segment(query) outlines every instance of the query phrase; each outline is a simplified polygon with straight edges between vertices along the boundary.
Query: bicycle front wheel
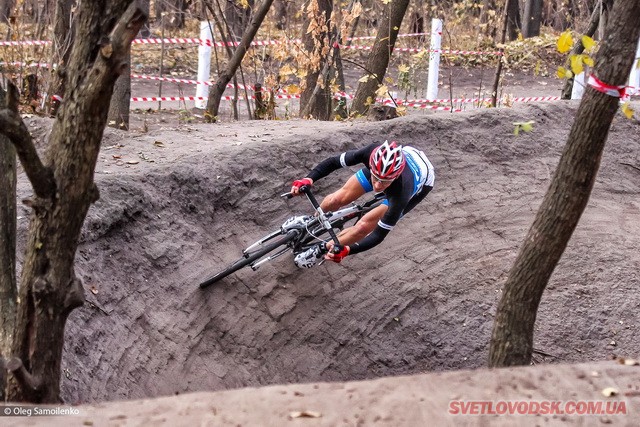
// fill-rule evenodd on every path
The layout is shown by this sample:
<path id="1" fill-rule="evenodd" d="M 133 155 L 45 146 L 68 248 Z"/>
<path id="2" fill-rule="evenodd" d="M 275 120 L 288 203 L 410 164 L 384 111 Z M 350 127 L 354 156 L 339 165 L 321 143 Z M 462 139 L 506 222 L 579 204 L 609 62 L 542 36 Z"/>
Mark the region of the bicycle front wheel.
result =
<path id="1" fill-rule="evenodd" d="M 280 246 L 286 245 L 297 237 L 297 230 L 292 230 L 285 234 L 277 237 L 265 243 L 256 249 L 250 252 L 230 265 L 230 266 L 204 281 L 198 286 L 203 289 L 233 273 L 244 267 L 253 263 Z"/>

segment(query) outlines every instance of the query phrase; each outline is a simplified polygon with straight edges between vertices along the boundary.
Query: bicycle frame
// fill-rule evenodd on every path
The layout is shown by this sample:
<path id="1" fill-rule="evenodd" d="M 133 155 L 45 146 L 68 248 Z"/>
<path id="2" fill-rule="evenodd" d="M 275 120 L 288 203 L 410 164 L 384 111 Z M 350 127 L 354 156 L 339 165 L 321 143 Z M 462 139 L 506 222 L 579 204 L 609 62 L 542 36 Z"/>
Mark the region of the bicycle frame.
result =
<path id="1" fill-rule="evenodd" d="M 324 213 L 309 187 L 303 186 L 300 190 L 308 199 L 314 207 L 316 214 L 308 219 L 304 224 L 294 224 L 292 228 L 285 228 L 283 223 L 279 230 L 275 231 L 252 244 L 242 251 L 242 257 L 223 270 L 201 283 L 199 288 L 204 288 L 248 265 L 255 271 L 263 264 L 281 256 L 289 251 L 296 253 L 302 252 L 322 240 L 320 236 L 326 232 L 335 243 L 334 250 L 340 250 L 340 243 L 334 229 L 342 229 L 347 222 L 355 218 L 359 220 L 363 215 L 381 204 L 385 196 L 381 193 L 377 193 L 372 199 L 360 204 L 354 202 L 350 205 L 333 212 Z M 280 197 L 292 198 L 294 194 L 286 193 Z"/>
<path id="2" fill-rule="evenodd" d="M 311 244 L 321 240 L 318 236 L 327 231 L 334 241 L 336 245 L 340 245 L 336 235 L 334 233 L 334 228 L 342 228 L 345 222 L 357 217 L 361 217 L 365 213 L 381 204 L 385 196 L 383 193 L 376 193 L 373 198 L 364 203 L 359 204 L 354 202 L 347 206 L 336 211 L 324 213 L 320 207 L 312 193 L 308 190 L 302 191 L 316 208 L 317 216 L 310 219 L 304 226 L 304 228 L 298 236 L 283 249 L 268 257 L 253 263 L 249 265 L 255 272 L 261 265 L 282 255 L 290 249 L 295 253 L 303 250 Z M 285 233 L 283 228 L 268 235 L 249 246 L 243 250 L 243 255 L 245 256 L 266 242 Z M 294 196 L 290 193 L 286 193 L 280 196 L 284 198 L 290 198 Z M 339 226 L 334 226 L 344 219 L 345 221 Z"/>

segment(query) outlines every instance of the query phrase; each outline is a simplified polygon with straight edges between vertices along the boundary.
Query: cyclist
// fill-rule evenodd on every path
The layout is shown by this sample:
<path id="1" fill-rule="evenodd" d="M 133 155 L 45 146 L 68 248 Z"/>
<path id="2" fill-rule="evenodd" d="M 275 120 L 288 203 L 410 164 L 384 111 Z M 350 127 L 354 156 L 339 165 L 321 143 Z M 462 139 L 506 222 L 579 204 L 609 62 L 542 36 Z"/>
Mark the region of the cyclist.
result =
<path id="1" fill-rule="evenodd" d="M 293 182 L 291 192 L 295 195 L 299 195 L 301 186 L 310 185 L 342 167 L 353 166 L 361 163 L 365 166 L 347 180 L 343 187 L 326 197 L 321 204 L 323 211 L 334 211 L 354 201 L 369 191 L 384 192 L 386 197 L 382 204 L 366 214 L 353 226 L 345 229 L 338 236 L 343 249 L 338 253 L 332 253 L 334 242 L 322 242 L 306 251 L 296 255 L 294 260 L 297 267 L 308 268 L 314 266 L 319 258 L 326 254 L 326 258 L 338 263 L 349 254 L 353 255 L 370 249 L 382 242 L 401 217 L 414 208 L 432 190 L 435 180 L 434 168 L 424 153 L 412 147 L 399 145 L 394 141 L 381 144 L 376 143 L 327 158 L 312 169 L 306 177 Z M 298 221 L 302 222 L 305 217 L 295 217 L 286 222 L 293 225 Z"/>

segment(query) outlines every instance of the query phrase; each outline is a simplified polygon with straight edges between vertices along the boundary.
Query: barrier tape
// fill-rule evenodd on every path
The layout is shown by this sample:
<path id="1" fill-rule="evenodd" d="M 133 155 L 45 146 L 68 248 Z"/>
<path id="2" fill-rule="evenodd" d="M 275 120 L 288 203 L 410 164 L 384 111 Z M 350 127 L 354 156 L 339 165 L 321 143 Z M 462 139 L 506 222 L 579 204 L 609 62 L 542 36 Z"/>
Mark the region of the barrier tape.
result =
<path id="1" fill-rule="evenodd" d="M 588 81 L 588 85 L 600 92 L 613 97 L 625 98 L 627 86 L 625 85 L 618 86 L 610 85 L 598 79 L 594 74 L 590 74 Z"/>
<path id="2" fill-rule="evenodd" d="M 215 47 L 236 46 L 240 45 L 240 42 L 214 42 L 208 39 L 192 38 L 147 38 L 145 39 L 134 39 L 131 44 L 196 44 Z M 493 55 L 500 56 L 505 54 L 502 52 L 467 51 L 461 50 L 440 49 L 434 50 L 420 48 L 394 48 L 394 51 L 403 52 L 418 53 L 424 51 L 445 54 L 470 55 Z M 290 43 L 301 43 L 301 39 L 292 39 L 290 40 L 273 40 L 251 41 L 250 46 L 261 46 L 278 45 Z M 26 40 L 28 41 L 0 41 L 0 46 L 41 45 L 47 45 L 51 43 L 50 41 Z M 371 50 L 372 46 L 366 46 L 340 45 L 341 48 L 346 49 Z M 408 34 L 398 35 L 398 37 L 406 37 L 422 35 L 427 33 L 412 33 Z M 360 40 L 376 38 L 372 36 L 359 37 L 349 38 L 349 40 Z"/>
<path id="3" fill-rule="evenodd" d="M 28 67 L 32 67 L 47 68 L 51 65 L 50 64 L 44 63 L 35 63 L 15 62 L 0 62 L 0 66 L 9 66 Z"/>
<path id="4" fill-rule="evenodd" d="M 164 38 L 160 39 L 154 38 L 147 38 L 145 39 L 134 39 L 131 43 L 138 44 L 206 44 L 210 44 L 209 40 L 196 38 Z M 0 41 L 0 46 L 19 46 L 24 45 L 39 46 L 51 44 L 51 41 L 37 40 L 25 40 L 23 41 Z M 289 41 L 281 41 L 277 40 L 263 41 L 255 41 L 256 45 L 263 45 L 284 44 L 290 42 L 295 42 L 300 43 L 301 39 L 296 39 Z M 408 33 L 404 34 L 400 34 L 396 37 L 411 37 L 427 35 L 429 33 Z M 362 36 L 358 37 L 350 37 L 346 40 L 360 40 L 375 39 L 377 36 Z M 215 45 L 219 47 L 226 45 L 223 42 Z M 228 45 L 237 45 L 240 43 L 229 42 Z"/>

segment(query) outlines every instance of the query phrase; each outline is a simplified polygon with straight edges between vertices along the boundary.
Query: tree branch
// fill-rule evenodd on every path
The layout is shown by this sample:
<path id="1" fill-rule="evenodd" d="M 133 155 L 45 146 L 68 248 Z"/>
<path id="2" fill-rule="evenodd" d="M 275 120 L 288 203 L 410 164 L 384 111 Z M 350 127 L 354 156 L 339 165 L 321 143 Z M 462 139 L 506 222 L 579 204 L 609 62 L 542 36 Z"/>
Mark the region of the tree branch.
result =
<path id="1" fill-rule="evenodd" d="M 37 392 L 41 388 L 42 382 L 40 379 L 33 376 L 27 371 L 22 362 L 19 358 L 13 356 L 6 364 L 6 369 L 14 375 L 18 382 L 22 384 L 26 388 L 33 391 Z"/>
<path id="2" fill-rule="evenodd" d="M 14 145 L 19 159 L 34 189 L 35 194 L 39 197 L 44 198 L 52 198 L 56 188 L 52 170 L 44 166 L 36 150 L 33 140 L 18 111 L 19 91 L 12 81 L 8 80 L 6 92 L 0 87 L 0 132 L 8 138 Z"/>

